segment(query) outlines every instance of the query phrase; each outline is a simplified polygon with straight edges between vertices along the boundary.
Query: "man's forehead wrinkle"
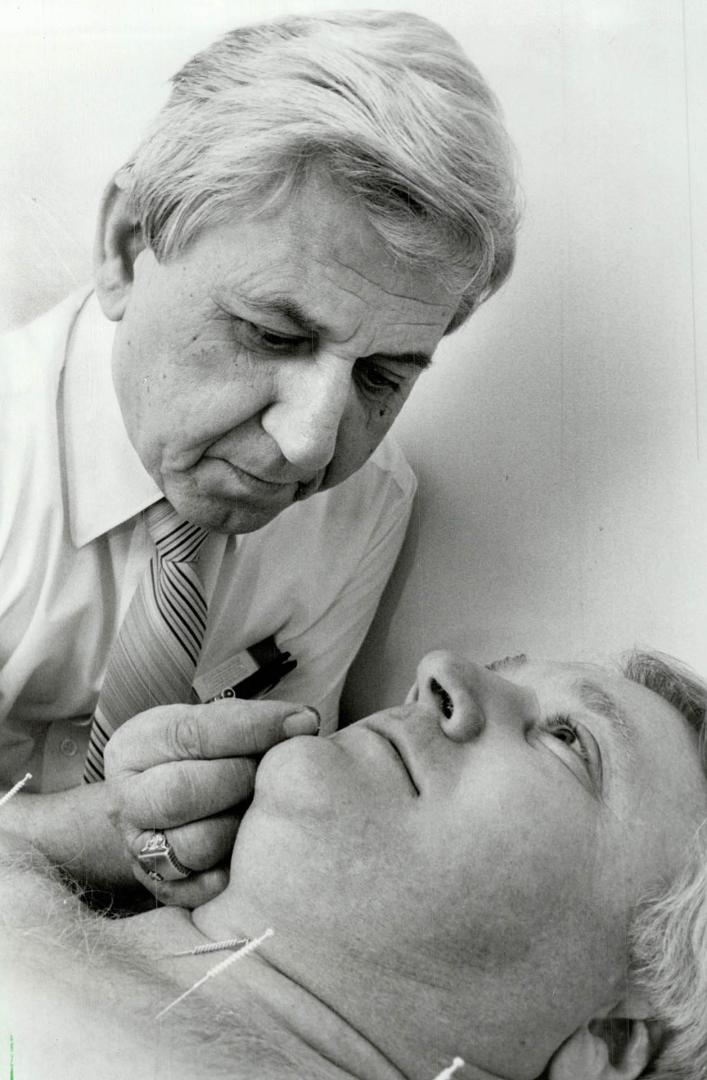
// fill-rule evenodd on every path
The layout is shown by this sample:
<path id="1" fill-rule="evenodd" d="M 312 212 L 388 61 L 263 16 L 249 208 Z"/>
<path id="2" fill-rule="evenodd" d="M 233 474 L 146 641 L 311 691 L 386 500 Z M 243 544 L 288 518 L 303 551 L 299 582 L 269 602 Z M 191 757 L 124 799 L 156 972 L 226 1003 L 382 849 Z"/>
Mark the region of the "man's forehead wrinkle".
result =
<path id="1" fill-rule="evenodd" d="M 356 306 L 378 310 L 383 307 L 388 317 L 414 324 L 422 328 L 444 329 L 455 304 L 442 304 L 397 292 L 376 281 L 372 281 L 345 264 L 339 265 L 344 274 L 336 274 L 336 265 L 332 259 L 319 260 L 313 256 L 304 258 L 301 252 L 294 252 L 273 264 L 271 259 L 262 262 L 249 258 L 233 263 L 225 275 L 225 287 L 234 295 L 239 294 L 242 299 L 264 307 L 273 302 L 289 302 L 305 310 L 306 304 L 300 301 L 316 294 L 324 309 L 327 302 L 338 298 L 322 296 L 322 283 L 330 284 L 334 291 L 351 297 Z M 315 266 L 318 272 L 313 281 L 311 271 Z M 316 284 L 316 293 L 311 292 Z"/>
<path id="2" fill-rule="evenodd" d="M 399 292 L 392 288 L 386 287 L 385 281 L 369 278 L 342 260 L 335 259 L 337 265 L 357 278 L 376 288 L 388 298 L 406 303 L 412 303 L 425 307 L 430 307 L 441 313 L 445 313 L 451 309 L 453 305 L 449 303 L 441 303 L 437 301 L 430 300 L 414 295 L 410 292 Z M 414 288 L 411 283 L 410 289 Z"/>
<path id="3" fill-rule="evenodd" d="M 325 263 L 321 265 L 324 279 L 331 284 L 340 292 L 342 292 L 354 298 L 354 300 L 361 304 L 368 304 L 369 300 L 362 294 L 363 290 L 357 289 L 352 285 L 346 284 L 330 272 L 330 264 Z M 378 287 L 370 282 L 359 274 L 359 280 L 365 282 L 368 287 L 379 291 Z"/>
<path id="4" fill-rule="evenodd" d="M 275 268 L 267 265 L 255 265 L 249 264 L 235 265 L 229 273 L 223 277 L 223 292 L 259 307 L 265 307 L 273 301 L 292 300 L 296 294 L 302 278 L 297 272 L 296 267 L 292 265 Z"/>
<path id="5" fill-rule="evenodd" d="M 394 331 L 398 329 L 405 330 L 413 326 L 420 331 L 430 330 L 437 334 L 440 324 L 435 321 L 428 321 L 425 319 L 407 319 L 399 321 L 387 323 L 387 328 Z"/>
<path id="6" fill-rule="evenodd" d="M 370 277 L 340 257 L 331 255 L 325 259 L 318 259 L 313 256 L 312 262 L 321 268 L 326 278 L 332 282 L 335 286 L 353 294 L 361 300 L 365 300 L 362 292 L 355 287 L 355 282 L 363 285 L 364 290 L 374 289 L 376 293 L 381 294 L 387 299 L 395 301 L 402 309 L 410 305 L 431 308 L 443 315 L 452 310 L 454 304 L 428 300 L 411 293 L 399 292 L 391 287 L 387 287 L 385 278 Z M 354 279 L 353 287 L 345 285 L 333 271 L 334 266 Z M 412 281 L 409 289 L 413 289 Z"/>

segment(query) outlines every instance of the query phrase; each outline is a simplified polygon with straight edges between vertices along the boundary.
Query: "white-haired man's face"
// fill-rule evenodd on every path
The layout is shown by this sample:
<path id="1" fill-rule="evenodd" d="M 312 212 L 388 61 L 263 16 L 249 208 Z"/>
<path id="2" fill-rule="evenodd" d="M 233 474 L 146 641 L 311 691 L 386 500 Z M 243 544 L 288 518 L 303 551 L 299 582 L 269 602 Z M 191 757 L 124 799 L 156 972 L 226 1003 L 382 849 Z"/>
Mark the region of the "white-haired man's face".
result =
<path id="1" fill-rule="evenodd" d="M 324 986 L 336 998 L 337 979 L 347 988 L 341 1003 L 364 1028 L 374 1002 L 382 1048 L 396 1038 L 394 1025 L 384 1020 L 404 1000 L 407 1030 L 438 1015 L 439 1055 L 464 1053 L 459 1031 L 468 1033 L 470 1059 L 496 1076 L 535 1077 L 561 1043 L 593 1016 L 608 1014 L 626 996 L 627 931 L 635 903 L 680 868 L 691 835 L 707 813 L 707 790 L 692 734 L 681 716 L 653 692 L 592 665 L 516 662 L 493 671 L 450 653 L 437 652 L 421 661 L 415 688 L 404 706 L 382 711 L 325 739 L 299 738 L 270 750 L 259 767 L 254 802 L 238 836 L 229 891 L 240 911 L 263 910 L 278 930 L 280 957 L 305 985 Z M 351 990 L 358 980 L 367 988 L 359 1004 Z M 393 1057 L 405 1047 L 388 1045 Z"/>
<path id="2" fill-rule="evenodd" d="M 241 215 L 206 229 L 182 253 L 159 263 L 150 250 L 141 250 L 132 264 L 124 197 L 116 187 L 109 203 L 97 283 L 105 312 L 118 322 L 113 359 L 114 380 L 127 431 L 144 465 L 177 510 L 189 520 L 234 533 L 258 529 L 294 501 L 343 481 L 365 462 L 394 421 L 422 368 L 428 363 L 459 302 L 431 274 L 408 270 L 389 255 L 357 205 L 321 174 L 314 174 L 281 208 L 243 221 Z M 132 274 L 125 274 L 125 258 L 131 262 Z"/>

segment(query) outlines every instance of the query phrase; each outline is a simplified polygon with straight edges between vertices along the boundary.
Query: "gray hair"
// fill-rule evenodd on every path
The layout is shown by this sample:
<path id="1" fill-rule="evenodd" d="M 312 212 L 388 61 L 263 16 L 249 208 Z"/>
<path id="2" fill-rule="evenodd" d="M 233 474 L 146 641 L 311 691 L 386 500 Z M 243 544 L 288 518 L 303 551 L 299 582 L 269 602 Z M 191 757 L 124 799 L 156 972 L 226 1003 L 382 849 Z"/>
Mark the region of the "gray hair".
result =
<path id="1" fill-rule="evenodd" d="M 145 238 L 159 260 L 183 250 L 202 228 L 220 223 L 238 211 L 253 216 L 278 206 L 307 176 L 312 167 L 323 166 L 336 184 L 359 204 L 388 250 L 404 263 L 433 270 L 462 297 L 448 331 L 456 328 L 503 283 L 513 265 L 518 208 L 514 153 L 504 127 L 498 102 L 481 75 L 448 33 L 422 16 L 402 12 L 362 11 L 313 16 L 292 16 L 231 31 L 191 59 L 173 78 L 170 97 L 128 166 L 130 204 Z"/>
<path id="2" fill-rule="evenodd" d="M 678 879 L 656 897 L 646 900 L 638 909 L 632 924 L 631 965 L 634 978 L 654 1010 L 662 1032 L 656 1057 L 644 1075 L 659 1080 L 693 1080 L 707 1075 L 707 839 L 704 828 L 699 831 L 688 865 Z M 671 658 L 658 653 L 632 653 L 626 660 L 622 668 L 624 676 L 656 692 L 680 712 L 697 735 L 701 763 L 707 777 L 707 684 L 688 669 Z"/>

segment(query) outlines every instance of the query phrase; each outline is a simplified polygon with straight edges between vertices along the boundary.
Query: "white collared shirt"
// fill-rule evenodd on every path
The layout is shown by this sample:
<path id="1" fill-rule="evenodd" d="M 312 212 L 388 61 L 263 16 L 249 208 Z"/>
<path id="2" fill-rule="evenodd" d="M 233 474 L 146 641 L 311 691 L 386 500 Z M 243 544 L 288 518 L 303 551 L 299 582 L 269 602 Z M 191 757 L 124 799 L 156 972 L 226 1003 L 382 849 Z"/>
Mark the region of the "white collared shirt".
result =
<path id="1" fill-rule="evenodd" d="M 12 784 L 28 770 L 34 774 L 28 790 L 58 791 L 79 784 L 89 725 L 113 640 L 153 548 L 141 512 L 162 496 L 128 439 L 113 387 L 110 364 L 114 325 L 104 317 L 93 293 L 84 289 L 26 328 L 6 336 L 0 343 L 0 785 Z M 345 674 L 364 636 L 402 543 L 415 490 L 415 478 L 396 444 L 388 437 L 359 472 L 337 487 L 291 506 L 259 531 L 234 538 L 211 533 L 200 556 L 199 571 L 209 603 L 208 627 L 194 683 L 216 693 L 215 686 L 225 687 L 247 648 L 273 634 L 280 649 L 291 652 L 299 666 L 266 696 L 314 705 L 322 715 L 324 732 L 335 729 L 339 697 Z"/>

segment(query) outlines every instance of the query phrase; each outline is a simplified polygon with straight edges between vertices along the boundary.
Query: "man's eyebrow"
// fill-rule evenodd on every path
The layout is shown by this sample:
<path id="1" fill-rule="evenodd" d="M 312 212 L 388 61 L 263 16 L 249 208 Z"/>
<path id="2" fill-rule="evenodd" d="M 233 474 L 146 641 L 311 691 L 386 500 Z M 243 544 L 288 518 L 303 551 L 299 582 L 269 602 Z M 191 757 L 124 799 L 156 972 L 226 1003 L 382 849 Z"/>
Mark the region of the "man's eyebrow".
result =
<path id="1" fill-rule="evenodd" d="M 590 679 L 584 678 L 577 681 L 573 686 L 584 708 L 602 717 L 610 722 L 612 730 L 616 732 L 627 747 L 632 747 L 634 743 L 634 729 L 628 720 L 625 712 L 615 699 L 597 683 Z"/>
<path id="2" fill-rule="evenodd" d="M 326 329 L 307 313 L 295 300 L 285 297 L 243 297 L 242 301 L 249 307 L 257 311 L 281 316 L 296 326 L 302 333 L 312 337 L 323 332 Z M 358 358 L 364 361 L 389 362 L 406 365 L 422 370 L 428 368 L 432 362 L 432 357 L 423 351 L 412 351 L 376 353 Z"/>
<path id="3" fill-rule="evenodd" d="M 389 353 L 376 353 L 358 358 L 362 361 L 388 362 L 410 366 L 422 370 L 426 369 L 432 364 L 432 359 L 428 354 L 420 352 L 413 351 L 411 352 Z"/>
<path id="4" fill-rule="evenodd" d="M 323 328 L 292 298 L 277 296 L 265 296 L 261 297 L 255 296 L 243 296 L 239 298 L 249 307 L 260 312 L 279 315 L 291 322 L 304 332 L 312 334 L 321 332 Z"/>

